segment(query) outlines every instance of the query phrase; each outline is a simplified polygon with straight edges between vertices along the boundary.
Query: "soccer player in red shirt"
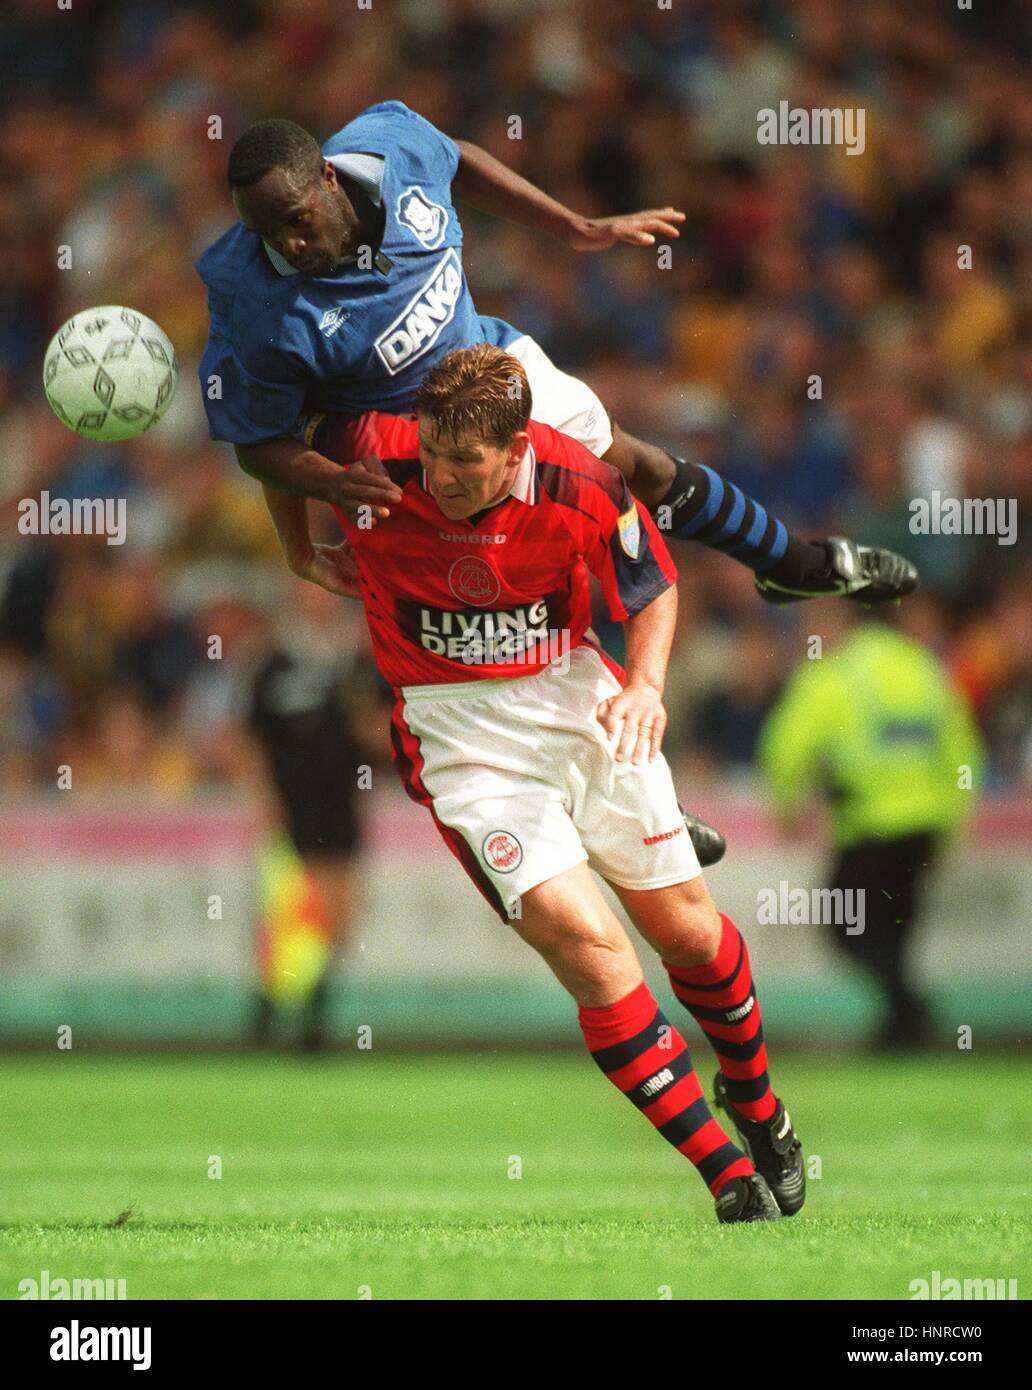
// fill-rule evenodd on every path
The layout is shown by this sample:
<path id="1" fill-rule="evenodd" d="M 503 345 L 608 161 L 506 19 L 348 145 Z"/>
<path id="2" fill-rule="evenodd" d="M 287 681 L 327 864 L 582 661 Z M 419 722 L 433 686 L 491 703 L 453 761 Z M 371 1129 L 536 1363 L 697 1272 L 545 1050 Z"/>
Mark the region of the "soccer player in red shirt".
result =
<path id="1" fill-rule="evenodd" d="M 552 427 L 531 421 L 530 385 L 518 360 L 491 344 L 451 352 L 423 380 L 413 419 L 370 412 L 341 425 L 334 447 L 340 459 L 379 458 L 401 497 L 380 521 L 338 513 L 354 558 L 377 665 L 396 693 L 391 735 L 395 761 L 409 795 L 431 812 L 446 843 L 493 909 L 539 952 L 579 1006 L 579 1022 L 596 1063 L 669 1141 L 693 1163 L 714 1196 L 721 1222 L 776 1220 L 801 1208 L 806 1190 L 800 1143 L 769 1079 L 760 1013 L 744 939 L 709 896 L 660 746 L 666 722 L 662 695 L 676 612 L 676 571 L 651 516 L 635 502 L 619 472 Z M 710 1112 L 683 1036 L 664 1017 L 645 982 L 631 941 L 595 883 L 592 868 L 611 885 L 640 933 L 661 956 L 676 996 L 696 1018 L 718 1055 L 717 1094 L 729 1108 L 748 1152 L 736 1146 Z M 309 576 L 320 558 L 309 538 L 305 498 L 278 492 L 269 500 L 290 567 Z M 612 618 L 625 624 L 627 664 L 623 671 L 590 638 L 588 571 L 598 578 Z"/>

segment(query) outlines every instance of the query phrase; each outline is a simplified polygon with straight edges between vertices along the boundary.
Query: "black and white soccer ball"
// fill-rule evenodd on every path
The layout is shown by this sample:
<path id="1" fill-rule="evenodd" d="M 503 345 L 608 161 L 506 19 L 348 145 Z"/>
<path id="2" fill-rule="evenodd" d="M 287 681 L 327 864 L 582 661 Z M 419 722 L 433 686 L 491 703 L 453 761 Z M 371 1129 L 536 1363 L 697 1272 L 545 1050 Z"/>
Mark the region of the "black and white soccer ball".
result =
<path id="1" fill-rule="evenodd" d="M 171 340 L 155 322 L 139 312 L 123 306 L 102 306 L 78 312 L 56 332 L 44 356 L 43 384 L 46 397 L 55 414 L 74 432 L 93 441 L 119 441 L 138 436 L 161 419 L 174 396 L 179 367 Z"/>

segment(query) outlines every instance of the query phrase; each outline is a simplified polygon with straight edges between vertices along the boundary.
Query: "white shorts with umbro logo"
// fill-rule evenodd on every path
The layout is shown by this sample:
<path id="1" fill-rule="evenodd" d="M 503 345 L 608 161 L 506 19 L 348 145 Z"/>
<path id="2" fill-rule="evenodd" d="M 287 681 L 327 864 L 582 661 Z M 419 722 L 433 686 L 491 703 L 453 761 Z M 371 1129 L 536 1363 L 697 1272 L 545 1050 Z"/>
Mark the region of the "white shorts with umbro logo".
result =
<path id="1" fill-rule="evenodd" d="M 695 878 L 702 872 L 681 812 L 669 766 L 661 753 L 654 762 L 615 761 L 618 737 L 609 737 L 597 717 L 598 704 L 619 692 L 622 685 L 601 652 L 585 644 L 533 676 L 402 688 L 393 719 L 395 760 L 410 796 L 430 809 L 445 840 L 491 905 L 505 920 L 516 916 L 518 899 L 531 888 L 584 861 L 609 882 L 634 889 L 659 888 Z"/>

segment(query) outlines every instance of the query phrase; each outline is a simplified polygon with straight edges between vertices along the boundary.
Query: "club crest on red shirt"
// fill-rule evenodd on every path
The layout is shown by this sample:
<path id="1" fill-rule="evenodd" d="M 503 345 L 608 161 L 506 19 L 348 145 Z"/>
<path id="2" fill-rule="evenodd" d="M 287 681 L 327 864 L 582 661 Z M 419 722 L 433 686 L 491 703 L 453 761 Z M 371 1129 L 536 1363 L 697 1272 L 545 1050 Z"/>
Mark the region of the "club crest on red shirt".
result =
<path id="1" fill-rule="evenodd" d="M 454 561 L 448 572 L 449 589 L 456 598 L 475 606 L 486 606 L 497 600 L 501 591 L 501 583 L 495 571 L 483 560 L 476 556 L 464 556 Z"/>

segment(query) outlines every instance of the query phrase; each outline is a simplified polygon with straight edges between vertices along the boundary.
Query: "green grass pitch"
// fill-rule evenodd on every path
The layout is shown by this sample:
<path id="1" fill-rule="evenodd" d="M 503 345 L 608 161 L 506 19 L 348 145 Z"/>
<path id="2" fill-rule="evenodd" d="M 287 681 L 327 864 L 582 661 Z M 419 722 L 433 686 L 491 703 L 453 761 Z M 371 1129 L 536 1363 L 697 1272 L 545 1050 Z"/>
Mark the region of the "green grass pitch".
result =
<path id="1" fill-rule="evenodd" d="M 0 1060 L 4 1118 L 0 1131 L 0 1295 L 14 1299 L 24 1278 L 125 1278 L 128 1298 L 522 1299 L 906 1298 L 916 1278 L 1017 1278 L 1020 1299 L 1031 1290 L 1028 1064 L 975 1051 L 917 1059 L 774 1059 L 774 1084 L 787 1101 L 809 1157 L 821 1161 L 802 1214 L 777 1224 L 720 1228 L 702 1181 L 602 1077 L 586 1055 L 378 1055 L 375 1050 L 338 1059 L 99 1057 L 76 1052 Z M 694 1051 L 707 1087 L 714 1069 L 699 1045 Z M 208 1177 L 213 1156 L 221 1160 L 221 1178 Z"/>

